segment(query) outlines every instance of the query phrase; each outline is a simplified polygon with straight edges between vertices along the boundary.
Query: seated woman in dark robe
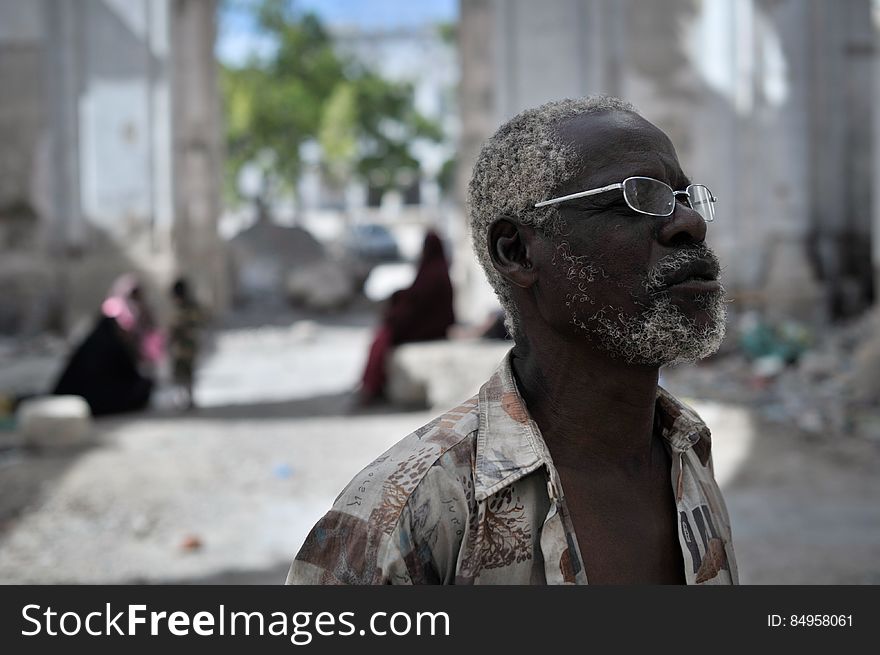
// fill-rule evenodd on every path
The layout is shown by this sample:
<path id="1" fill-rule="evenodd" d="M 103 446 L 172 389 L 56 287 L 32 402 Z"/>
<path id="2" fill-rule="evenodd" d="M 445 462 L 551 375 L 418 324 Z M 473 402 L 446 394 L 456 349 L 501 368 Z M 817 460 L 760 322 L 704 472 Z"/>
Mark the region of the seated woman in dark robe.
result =
<path id="1" fill-rule="evenodd" d="M 154 383 L 152 377 L 147 373 L 145 365 L 161 356 L 161 341 L 148 308 L 144 302 L 137 278 L 130 274 L 121 277 L 115 282 L 108 297 L 102 303 L 101 312 L 93 329 L 72 354 L 52 392 L 55 395 L 77 395 L 86 399 L 94 416 L 140 410 L 148 406 Z"/>
<path id="2" fill-rule="evenodd" d="M 372 343 L 362 381 L 360 399 L 361 403 L 368 403 L 381 398 L 385 386 L 387 358 L 394 346 L 410 342 L 444 339 L 448 329 L 455 321 L 453 307 L 453 291 L 448 272 L 448 264 L 439 235 L 430 230 L 425 238 L 421 259 L 415 280 L 409 288 L 395 292 L 390 299 L 388 307 Z"/>

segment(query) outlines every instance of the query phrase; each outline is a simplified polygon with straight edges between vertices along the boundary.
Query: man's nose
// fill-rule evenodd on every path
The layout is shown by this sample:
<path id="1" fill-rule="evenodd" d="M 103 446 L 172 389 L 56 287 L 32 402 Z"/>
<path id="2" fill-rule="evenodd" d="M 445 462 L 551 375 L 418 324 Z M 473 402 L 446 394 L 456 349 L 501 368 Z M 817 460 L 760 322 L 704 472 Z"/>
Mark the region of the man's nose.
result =
<path id="1" fill-rule="evenodd" d="M 678 246 L 701 243 L 706 239 L 707 225 L 700 214 L 683 203 L 676 203 L 676 208 L 672 215 L 664 221 L 659 233 L 659 241 L 665 245 Z"/>

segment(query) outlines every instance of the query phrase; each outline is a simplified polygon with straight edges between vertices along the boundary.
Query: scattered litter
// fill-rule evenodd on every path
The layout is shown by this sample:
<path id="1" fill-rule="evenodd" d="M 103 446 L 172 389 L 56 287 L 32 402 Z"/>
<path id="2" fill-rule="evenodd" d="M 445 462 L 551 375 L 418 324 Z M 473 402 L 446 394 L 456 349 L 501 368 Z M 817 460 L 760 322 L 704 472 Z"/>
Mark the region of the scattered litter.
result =
<path id="1" fill-rule="evenodd" d="M 759 378 L 766 379 L 774 378 L 784 371 L 786 364 L 784 359 L 776 355 L 768 355 L 756 359 L 753 363 L 752 370 L 755 376 Z"/>
<path id="2" fill-rule="evenodd" d="M 789 321 L 774 325 L 753 314 L 745 314 L 732 326 L 729 337 L 739 344 L 739 350 L 701 362 L 693 367 L 673 368 L 664 371 L 664 382 L 678 395 L 740 403 L 754 407 L 767 420 L 796 426 L 803 432 L 816 436 L 851 436 L 880 440 L 880 414 L 877 409 L 877 399 L 880 392 L 880 374 L 871 373 L 880 359 L 874 352 L 880 352 L 880 339 L 877 335 L 880 316 L 875 312 L 848 324 L 830 326 L 815 339 L 804 326 Z"/>
<path id="3" fill-rule="evenodd" d="M 155 521 L 143 514 L 137 514 L 131 520 L 131 530 L 134 536 L 141 538 L 146 537 L 153 529 Z"/>
<path id="4" fill-rule="evenodd" d="M 16 423 L 14 413 L 14 406 L 15 402 L 13 397 L 7 394 L 0 393 L 0 431 L 11 431 L 15 429 Z"/>
<path id="5" fill-rule="evenodd" d="M 199 550 L 203 547 L 203 543 L 201 539 L 196 535 L 187 535 L 183 540 L 180 545 L 181 549 L 188 552 Z"/>
<path id="6" fill-rule="evenodd" d="M 809 330 L 803 325 L 793 321 L 784 321 L 778 324 L 773 324 L 766 322 L 752 312 L 741 317 L 739 329 L 740 335 L 739 341 L 743 354 L 757 362 L 775 360 L 784 365 L 795 363 L 809 348 L 812 342 L 812 337 Z"/>
<path id="7" fill-rule="evenodd" d="M 293 469 L 288 464 L 284 463 L 280 463 L 275 466 L 273 470 L 275 477 L 279 479 L 289 479 L 293 474 Z"/>

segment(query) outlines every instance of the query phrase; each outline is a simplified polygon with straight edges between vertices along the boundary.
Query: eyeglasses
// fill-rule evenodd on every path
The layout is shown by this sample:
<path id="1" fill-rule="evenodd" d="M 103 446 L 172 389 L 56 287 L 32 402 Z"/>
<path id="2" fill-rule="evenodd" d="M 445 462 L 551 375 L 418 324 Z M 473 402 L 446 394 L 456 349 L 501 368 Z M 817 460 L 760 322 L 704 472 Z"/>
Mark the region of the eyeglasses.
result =
<path id="1" fill-rule="evenodd" d="M 675 191 L 665 183 L 650 177 L 634 176 L 626 178 L 623 182 L 547 200 L 534 204 L 537 208 L 570 200 L 594 195 L 622 188 L 625 201 L 632 210 L 644 214 L 663 217 L 670 216 L 674 212 L 676 196 L 685 194 L 689 206 L 699 214 L 705 222 L 712 222 L 715 218 L 715 203 L 717 199 L 704 184 L 690 184 L 685 190 Z"/>

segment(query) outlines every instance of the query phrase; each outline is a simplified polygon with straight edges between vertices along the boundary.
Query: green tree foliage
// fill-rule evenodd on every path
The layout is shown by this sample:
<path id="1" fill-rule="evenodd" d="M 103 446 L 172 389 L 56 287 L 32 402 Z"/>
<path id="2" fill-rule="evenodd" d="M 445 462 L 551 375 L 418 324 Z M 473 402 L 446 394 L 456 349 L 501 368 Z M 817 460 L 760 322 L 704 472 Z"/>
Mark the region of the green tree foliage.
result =
<path id="1" fill-rule="evenodd" d="M 410 148 L 417 139 L 439 140 L 442 135 L 438 127 L 413 108 L 413 91 L 410 85 L 389 82 L 360 63 L 343 58 L 336 51 L 331 37 L 314 14 L 298 12 L 292 0 L 262 0 L 248 6 L 256 13 L 258 27 L 276 45 L 267 58 L 251 58 L 244 66 L 222 68 L 221 86 L 225 104 L 227 135 L 227 189 L 233 197 L 238 197 L 237 180 L 243 165 L 258 165 L 263 175 L 263 195 L 293 190 L 301 171 L 300 145 L 313 138 L 322 146 L 322 165 L 329 181 L 342 186 L 350 175 L 358 175 L 376 187 L 387 188 L 419 170 Z"/>
<path id="2" fill-rule="evenodd" d="M 353 172 L 353 167 L 358 155 L 358 114 L 357 93 L 354 84 L 346 81 L 337 84 L 327 101 L 324 110 L 318 135 L 318 140 L 321 146 L 326 176 L 329 182 L 338 186 L 343 185 Z"/>

